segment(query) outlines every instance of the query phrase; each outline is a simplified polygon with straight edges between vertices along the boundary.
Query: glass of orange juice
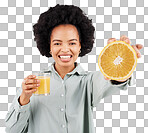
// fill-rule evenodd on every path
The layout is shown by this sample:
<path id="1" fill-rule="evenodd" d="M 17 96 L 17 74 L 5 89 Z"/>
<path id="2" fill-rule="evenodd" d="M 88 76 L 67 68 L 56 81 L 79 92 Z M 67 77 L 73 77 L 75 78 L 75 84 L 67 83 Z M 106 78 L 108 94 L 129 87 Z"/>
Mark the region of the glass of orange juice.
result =
<path id="1" fill-rule="evenodd" d="M 35 75 L 36 75 L 36 79 L 40 80 L 40 85 L 41 86 L 37 87 L 37 91 L 34 92 L 34 95 L 45 95 L 46 96 L 50 94 L 50 73 L 38 72 L 32 74 Z"/>

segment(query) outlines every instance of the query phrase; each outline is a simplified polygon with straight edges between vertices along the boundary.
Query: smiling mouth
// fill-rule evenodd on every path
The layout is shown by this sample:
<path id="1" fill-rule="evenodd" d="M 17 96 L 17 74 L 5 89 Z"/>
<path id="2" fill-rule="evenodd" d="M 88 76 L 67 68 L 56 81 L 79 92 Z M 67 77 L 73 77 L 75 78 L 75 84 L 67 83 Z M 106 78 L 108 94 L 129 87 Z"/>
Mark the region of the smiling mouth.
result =
<path id="1" fill-rule="evenodd" d="M 60 55 L 58 56 L 60 60 L 60 61 L 65 62 L 70 62 L 72 57 L 72 55 Z"/>
<path id="2" fill-rule="evenodd" d="M 61 56 L 59 55 L 58 57 L 62 59 L 68 59 L 72 57 L 72 55 L 64 56 L 63 55 Z"/>

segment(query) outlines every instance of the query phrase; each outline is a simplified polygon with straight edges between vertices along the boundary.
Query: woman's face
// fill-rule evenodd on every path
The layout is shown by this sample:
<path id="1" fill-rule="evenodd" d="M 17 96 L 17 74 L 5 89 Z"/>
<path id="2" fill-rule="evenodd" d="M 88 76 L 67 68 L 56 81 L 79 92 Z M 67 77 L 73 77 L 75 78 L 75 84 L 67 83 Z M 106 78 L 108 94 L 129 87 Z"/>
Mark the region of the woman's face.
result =
<path id="1" fill-rule="evenodd" d="M 73 67 L 74 65 L 74 63 L 78 57 L 81 47 L 79 40 L 79 35 L 76 27 L 72 25 L 68 24 L 64 24 L 66 25 L 60 25 L 56 27 L 52 30 L 50 41 L 50 48 L 52 56 L 54 59 L 56 63 L 56 65 L 64 67 Z"/>

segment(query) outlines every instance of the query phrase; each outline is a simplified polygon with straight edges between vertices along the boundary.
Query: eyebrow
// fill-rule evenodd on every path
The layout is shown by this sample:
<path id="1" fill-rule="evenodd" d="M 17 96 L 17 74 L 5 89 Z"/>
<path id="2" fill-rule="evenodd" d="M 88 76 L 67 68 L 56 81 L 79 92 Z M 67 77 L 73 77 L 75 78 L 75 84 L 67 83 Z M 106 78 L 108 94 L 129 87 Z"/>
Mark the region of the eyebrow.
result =
<path id="1" fill-rule="evenodd" d="M 77 41 L 77 39 L 72 39 L 68 40 L 68 42 L 71 41 Z M 58 41 L 63 42 L 60 40 L 56 39 L 51 42 Z"/>

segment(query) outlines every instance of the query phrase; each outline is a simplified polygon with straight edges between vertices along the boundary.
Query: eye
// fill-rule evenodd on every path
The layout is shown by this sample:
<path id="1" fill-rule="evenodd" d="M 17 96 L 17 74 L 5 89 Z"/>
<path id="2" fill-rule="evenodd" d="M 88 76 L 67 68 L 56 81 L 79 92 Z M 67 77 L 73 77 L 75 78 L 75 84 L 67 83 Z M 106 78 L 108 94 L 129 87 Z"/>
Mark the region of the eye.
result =
<path id="1" fill-rule="evenodd" d="M 76 43 L 70 43 L 70 45 L 76 45 Z"/>
<path id="2" fill-rule="evenodd" d="M 53 45 L 60 45 L 60 43 L 56 43 Z"/>

